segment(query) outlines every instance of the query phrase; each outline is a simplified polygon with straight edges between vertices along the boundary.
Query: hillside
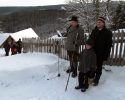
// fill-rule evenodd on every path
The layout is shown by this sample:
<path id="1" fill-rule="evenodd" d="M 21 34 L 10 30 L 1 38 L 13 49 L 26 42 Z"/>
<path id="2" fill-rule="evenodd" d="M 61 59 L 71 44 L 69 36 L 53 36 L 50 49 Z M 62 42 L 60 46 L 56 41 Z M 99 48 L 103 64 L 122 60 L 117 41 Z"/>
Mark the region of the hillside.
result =
<path id="1" fill-rule="evenodd" d="M 19 6 L 5 7 L 0 7 L 0 15 L 7 15 L 13 13 L 22 11 L 26 11 L 39 10 L 61 10 L 61 7 L 66 5 L 51 5 L 49 6 Z"/>

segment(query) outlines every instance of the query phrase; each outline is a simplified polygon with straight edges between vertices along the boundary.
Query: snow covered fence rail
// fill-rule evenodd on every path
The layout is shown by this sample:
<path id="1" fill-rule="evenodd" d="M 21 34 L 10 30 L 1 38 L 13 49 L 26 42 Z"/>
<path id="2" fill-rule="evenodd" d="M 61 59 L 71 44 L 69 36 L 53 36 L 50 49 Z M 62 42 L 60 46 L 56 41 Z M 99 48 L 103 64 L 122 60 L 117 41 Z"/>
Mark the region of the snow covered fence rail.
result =
<path id="1" fill-rule="evenodd" d="M 38 39 L 25 39 L 27 38 L 23 39 L 23 46 L 24 52 L 44 52 L 58 54 L 61 58 L 68 59 L 67 52 L 65 49 L 65 42 L 66 38 L 60 39 L 62 38 L 58 39 L 51 39 L 53 38 L 45 39 L 41 40 L 40 38 Z M 114 31 L 113 36 L 113 45 L 111 49 L 111 53 L 109 58 L 107 62 L 105 62 L 105 64 L 110 65 L 115 65 L 120 66 L 125 65 L 125 32 L 122 31 L 121 33 L 120 31 L 116 33 Z M 80 53 L 84 48 L 84 46 L 80 46 L 79 51 Z"/>

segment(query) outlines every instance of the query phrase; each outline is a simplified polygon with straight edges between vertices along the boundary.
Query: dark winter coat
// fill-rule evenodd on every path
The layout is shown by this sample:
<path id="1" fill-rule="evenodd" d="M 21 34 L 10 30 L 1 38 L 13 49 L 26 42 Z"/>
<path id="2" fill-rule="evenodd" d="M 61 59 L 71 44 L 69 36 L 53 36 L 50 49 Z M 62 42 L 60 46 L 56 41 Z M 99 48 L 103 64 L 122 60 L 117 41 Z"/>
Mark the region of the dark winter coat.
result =
<path id="1" fill-rule="evenodd" d="M 109 57 L 111 49 L 112 43 L 112 32 L 106 28 L 105 27 L 101 30 L 100 30 L 96 27 L 92 32 L 89 39 L 93 39 L 92 40 L 94 43 L 93 48 L 96 54 L 97 58 L 101 58 L 104 62 L 105 59 L 106 61 L 108 57 Z"/>
<path id="2" fill-rule="evenodd" d="M 14 42 L 11 47 L 11 49 L 12 55 L 17 54 L 17 44 Z"/>
<path id="3" fill-rule="evenodd" d="M 9 42 L 5 42 L 4 44 L 4 48 L 6 52 L 9 52 L 11 46 L 10 46 Z"/>
<path id="4" fill-rule="evenodd" d="M 67 37 L 65 45 L 67 51 L 78 51 L 78 47 L 83 44 L 84 44 L 84 30 L 79 26 L 75 29 L 74 29 L 70 27 L 68 28 L 66 34 L 65 32 L 63 36 L 66 37 Z"/>
<path id="5" fill-rule="evenodd" d="M 22 41 L 17 41 L 16 45 L 17 43 L 17 48 L 21 49 L 22 47 Z"/>
<path id="6" fill-rule="evenodd" d="M 20 53 L 21 53 L 22 49 L 22 40 L 21 42 L 20 40 L 16 42 L 17 46 L 17 52 Z"/>
<path id="7" fill-rule="evenodd" d="M 80 57 L 79 71 L 83 73 L 94 72 L 95 72 L 96 68 L 96 55 L 93 49 L 92 48 L 90 49 L 86 49 L 81 52 Z"/>

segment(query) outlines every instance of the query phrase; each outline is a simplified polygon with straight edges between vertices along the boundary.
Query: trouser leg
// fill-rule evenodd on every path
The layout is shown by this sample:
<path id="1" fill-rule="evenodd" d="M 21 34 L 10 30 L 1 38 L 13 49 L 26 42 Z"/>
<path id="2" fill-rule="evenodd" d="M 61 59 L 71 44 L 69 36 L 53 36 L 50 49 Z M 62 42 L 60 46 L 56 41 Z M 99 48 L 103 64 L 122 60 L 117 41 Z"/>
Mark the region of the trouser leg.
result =
<path id="1" fill-rule="evenodd" d="M 75 87 L 75 89 L 80 89 L 84 88 L 84 73 L 80 72 L 79 71 L 78 82 L 78 86 Z"/>
<path id="2" fill-rule="evenodd" d="M 72 52 L 71 51 L 67 51 L 68 57 L 69 57 L 70 67 L 68 70 L 68 73 L 70 69 L 71 73 L 74 69 L 73 68 L 72 56 Z"/>
<path id="3" fill-rule="evenodd" d="M 95 83 L 97 83 L 98 84 L 101 76 L 102 74 L 102 68 L 103 62 L 102 58 L 97 57 L 97 67 L 96 71 L 95 80 L 94 79 Z"/>
<path id="4" fill-rule="evenodd" d="M 89 85 L 88 81 L 89 77 L 89 73 L 86 73 L 84 76 L 84 88 L 87 89 L 88 89 Z"/>
<path id="5" fill-rule="evenodd" d="M 79 73 L 78 80 L 80 88 L 81 87 L 85 86 L 84 85 L 84 73 L 80 72 Z"/>
<path id="6" fill-rule="evenodd" d="M 72 63 L 73 61 L 73 67 L 72 65 L 73 69 L 73 72 L 72 77 L 76 77 L 77 75 L 77 53 L 75 52 L 73 52 L 72 57 L 73 55 L 73 59 Z"/>
<path id="7" fill-rule="evenodd" d="M 84 76 L 84 80 L 83 78 L 84 84 L 82 89 L 81 87 L 81 92 L 85 92 L 86 90 L 86 88 L 87 90 L 89 86 L 88 81 L 88 73 L 85 73 Z"/>
<path id="8" fill-rule="evenodd" d="M 9 52 L 7 50 L 5 56 L 9 56 Z"/>
<path id="9" fill-rule="evenodd" d="M 70 67 L 71 71 L 74 71 L 72 72 L 77 73 L 77 53 L 73 51 L 69 51 L 67 52 L 68 54 L 70 63 Z"/>

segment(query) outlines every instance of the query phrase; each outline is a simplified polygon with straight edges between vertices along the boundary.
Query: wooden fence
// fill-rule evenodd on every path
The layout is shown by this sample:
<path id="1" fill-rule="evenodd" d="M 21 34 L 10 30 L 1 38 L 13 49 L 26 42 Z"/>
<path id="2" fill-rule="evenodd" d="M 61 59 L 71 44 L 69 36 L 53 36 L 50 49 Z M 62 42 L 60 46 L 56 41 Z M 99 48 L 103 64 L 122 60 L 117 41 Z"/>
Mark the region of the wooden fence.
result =
<path id="1" fill-rule="evenodd" d="M 25 53 L 28 52 L 43 52 L 57 54 L 60 58 L 67 59 L 68 59 L 67 52 L 65 49 L 65 42 L 66 38 L 62 38 L 64 39 L 43 39 L 45 40 L 37 39 L 23 39 L 23 50 Z M 125 65 L 125 32 L 120 32 L 120 31 L 117 33 L 113 33 L 113 45 L 111 49 L 110 57 L 109 57 L 108 61 L 105 62 L 105 64 L 110 65 L 122 66 Z M 80 52 L 85 48 L 84 46 L 80 46 L 79 51 Z"/>

